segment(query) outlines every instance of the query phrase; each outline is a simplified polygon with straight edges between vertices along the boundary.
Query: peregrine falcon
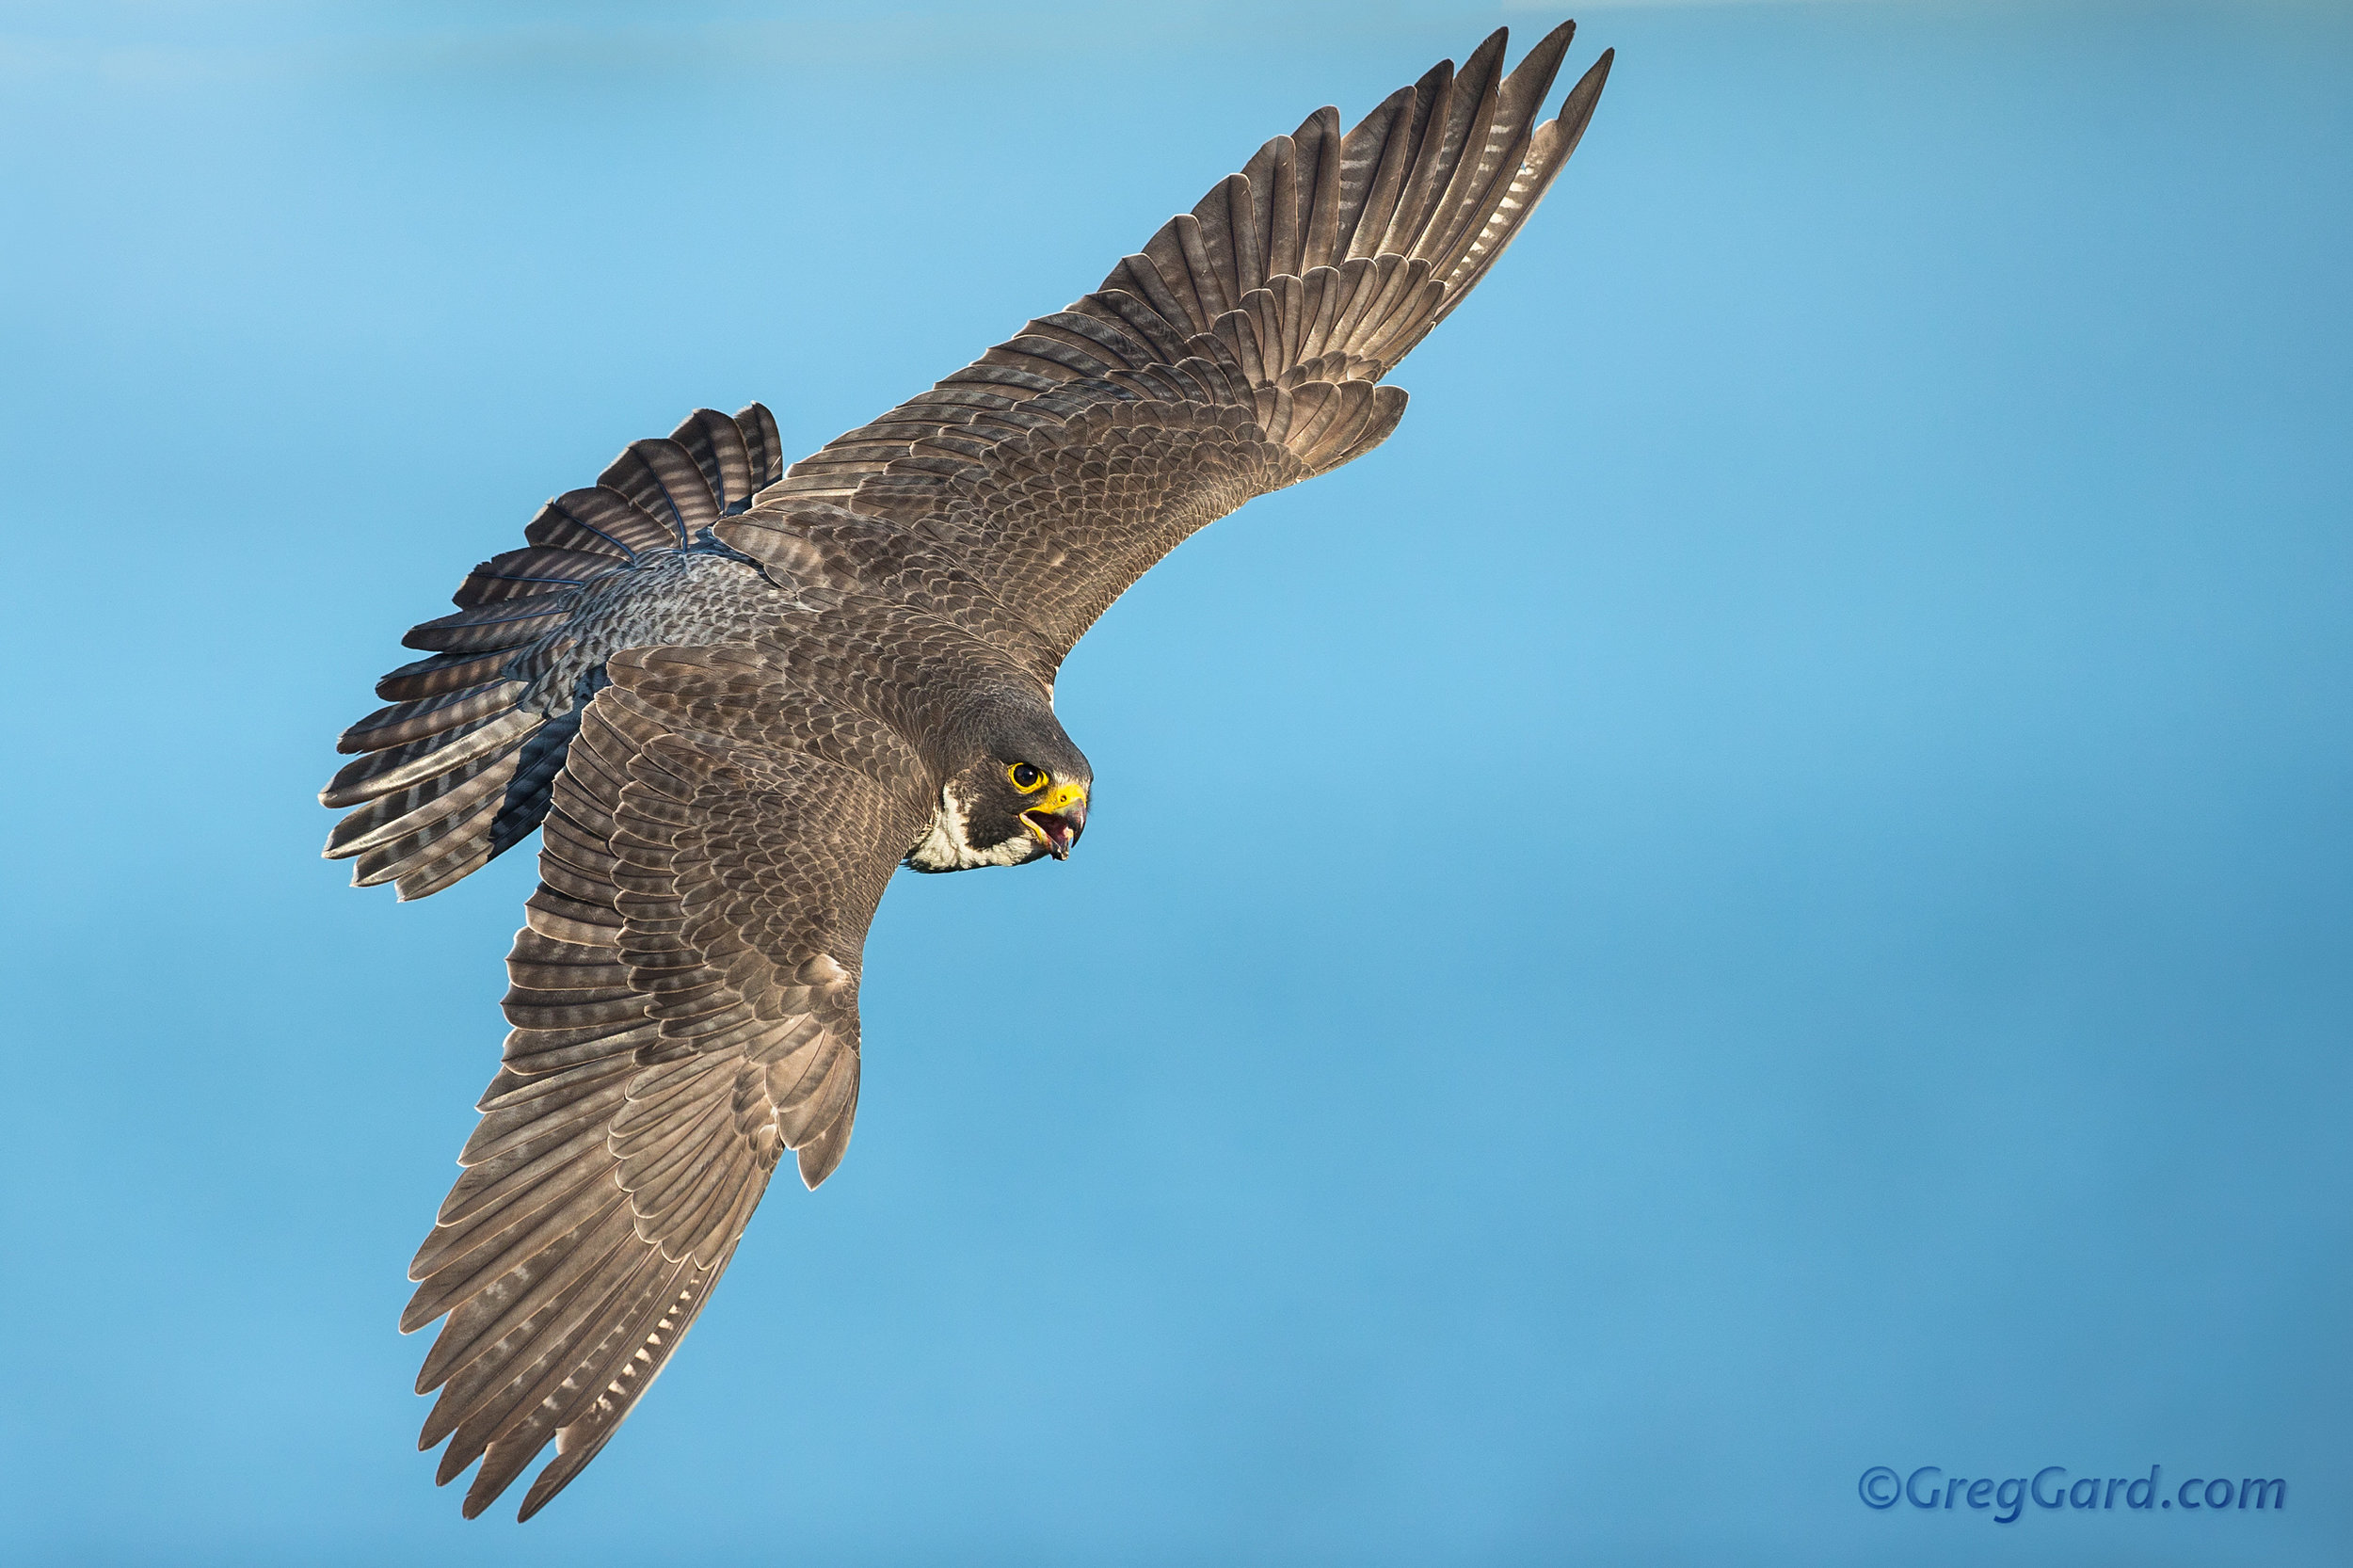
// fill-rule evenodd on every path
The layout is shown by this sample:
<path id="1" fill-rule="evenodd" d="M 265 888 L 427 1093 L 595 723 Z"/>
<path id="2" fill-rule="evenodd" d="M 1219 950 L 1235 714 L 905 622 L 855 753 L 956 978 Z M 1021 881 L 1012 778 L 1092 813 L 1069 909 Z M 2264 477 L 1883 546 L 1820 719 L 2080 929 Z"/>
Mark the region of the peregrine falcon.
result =
<path id="1" fill-rule="evenodd" d="M 701 1311 L 780 1160 L 814 1189 L 843 1159 L 858 1097 L 861 946 L 893 870 L 942 872 L 1067 857 L 1087 825 L 1094 774 L 1051 705 L 1057 667 L 1104 609 L 1181 540 L 1253 498 L 1348 463 L 1391 433 L 1407 398 L 1382 378 L 1479 283 L 1577 148 L 1609 72 L 1605 52 L 1543 123 L 1538 119 L 1574 31 L 1563 24 L 1506 73 L 1504 31 L 1399 89 L 1346 134 L 1329 106 L 1271 141 L 1071 306 L 1035 320 L 963 369 L 789 467 L 769 410 L 696 411 L 665 438 L 632 441 L 593 484 L 549 500 L 516 548 L 476 567 L 443 615 L 403 638 L 424 655 L 377 683 L 385 706 L 342 734 L 349 762 L 321 794 L 343 816 L 324 852 L 408 900 L 440 891 L 541 828 L 539 881 L 509 955 L 508 1036 L 455 1185 L 413 1263 L 404 1333 L 446 1318 L 416 1384 L 440 1393 L 421 1432 L 445 1483 L 480 1460 L 462 1512 L 476 1516 L 554 1441 L 519 1512 L 529 1519 L 602 1449 Z"/>

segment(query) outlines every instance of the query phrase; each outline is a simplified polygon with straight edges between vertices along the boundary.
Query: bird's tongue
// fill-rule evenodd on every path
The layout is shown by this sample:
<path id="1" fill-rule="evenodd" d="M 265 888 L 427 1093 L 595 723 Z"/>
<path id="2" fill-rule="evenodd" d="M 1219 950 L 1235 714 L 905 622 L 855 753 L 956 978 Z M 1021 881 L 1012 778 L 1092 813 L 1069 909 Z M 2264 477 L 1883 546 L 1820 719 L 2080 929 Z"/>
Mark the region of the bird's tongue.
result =
<path id="1" fill-rule="evenodd" d="M 1024 819 L 1035 826 L 1044 839 L 1050 853 L 1057 859 L 1065 858 L 1084 829 L 1085 805 L 1081 800 L 1061 812 L 1030 811 L 1023 813 Z"/>

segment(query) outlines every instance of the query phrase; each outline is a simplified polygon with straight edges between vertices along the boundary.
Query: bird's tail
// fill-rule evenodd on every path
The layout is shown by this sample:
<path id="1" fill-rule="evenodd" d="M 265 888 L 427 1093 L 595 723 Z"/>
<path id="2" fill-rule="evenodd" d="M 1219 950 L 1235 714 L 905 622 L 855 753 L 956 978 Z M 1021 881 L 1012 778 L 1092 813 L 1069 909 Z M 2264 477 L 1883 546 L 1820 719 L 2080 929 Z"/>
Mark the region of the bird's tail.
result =
<path id="1" fill-rule="evenodd" d="M 321 792 L 322 805 L 347 810 L 323 852 L 328 858 L 355 858 L 354 885 L 394 884 L 402 900 L 429 896 L 467 875 L 540 825 L 585 699 L 602 682 L 600 666 L 576 671 L 564 656 L 568 628 L 592 585 L 687 548 L 710 523 L 744 509 L 757 490 L 782 475 L 781 440 L 770 410 L 755 403 L 734 416 L 699 409 L 666 438 L 633 441 L 594 484 L 550 500 L 525 530 L 526 545 L 478 565 L 453 597 L 457 611 L 414 627 L 402 642 L 428 655 L 386 675 L 376 689 L 388 705 L 344 730 L 337 750 L 357 756 Z"/>

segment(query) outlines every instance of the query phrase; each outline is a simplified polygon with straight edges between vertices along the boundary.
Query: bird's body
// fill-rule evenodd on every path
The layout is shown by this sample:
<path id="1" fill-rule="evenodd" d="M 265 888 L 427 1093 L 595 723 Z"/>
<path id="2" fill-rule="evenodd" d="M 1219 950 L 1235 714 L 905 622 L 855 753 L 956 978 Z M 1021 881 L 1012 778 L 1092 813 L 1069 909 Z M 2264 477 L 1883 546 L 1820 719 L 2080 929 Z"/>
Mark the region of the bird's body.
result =
<path id="1" fill-rule="evenodd" d="M 418 1256 L 405 1330 L 448 1315 L 418 1385 L 440 1391 L 423 1442 L 450 1438 L 441 1480 L 482 1460 L 465 1511 L 477 1513 L 553 1438 L 559 1446 L 522 1504 L 527 1518 L 599 1451 L 696 1316 L 784 1155 L 813 1188 L 842 1158 L 858 1096 L 857 983 L 864 935 L 893 870 L 954 871 L 1066 856 L 1084 825 L 1093 773 L 1051 711 L 1058 666 L 1108 604 L 1187 536 L 1255 496 L 1339 466 L 1386 438 L 1405 397 L 1379 380 L 1484 274 L 1575 147 L 1608 73 L 1605 55 L 1547 124 L 1537 114 L 1569 40 L 1564 25 L 1506 75 L 1499 31 L 1458 72 L 1442 64 L 1343 136 L 1330 108 L 1273 142 L 1079 301 L 788 470 L 768 411 L 696 412 L 668 439 L 633 442 L 594 485 L 549 502 L 518 549 L 475 569 L 448 615 L 406 639 L 429 656 L 384 679 L 388 707 L 344 734 L 355 760 L 322 797 L 349 808 L 327 850 L 410 898 L 441 889 L 542 826 L 541 878 L 510 956 L 509 1040 L 456 1184 Z"/>

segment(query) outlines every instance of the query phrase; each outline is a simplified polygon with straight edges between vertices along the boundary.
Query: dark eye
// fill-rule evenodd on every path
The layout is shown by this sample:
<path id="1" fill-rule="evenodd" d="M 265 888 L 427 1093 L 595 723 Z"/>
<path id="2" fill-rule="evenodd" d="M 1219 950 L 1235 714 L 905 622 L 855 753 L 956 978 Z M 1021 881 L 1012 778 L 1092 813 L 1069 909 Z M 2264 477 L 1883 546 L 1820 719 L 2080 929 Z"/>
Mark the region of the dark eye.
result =
<path id="1" fill-rule="evenodd" d="M 1023 793 L 1033 792 L 1044 786 L 1048 780 L 1048 774 L 1032 765 L 1024 762 L 1013 764 L 1008 770 L 1008 776 L 1017 791 Z"/>

